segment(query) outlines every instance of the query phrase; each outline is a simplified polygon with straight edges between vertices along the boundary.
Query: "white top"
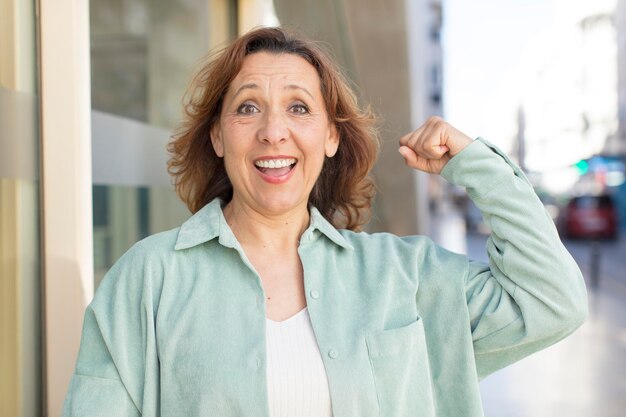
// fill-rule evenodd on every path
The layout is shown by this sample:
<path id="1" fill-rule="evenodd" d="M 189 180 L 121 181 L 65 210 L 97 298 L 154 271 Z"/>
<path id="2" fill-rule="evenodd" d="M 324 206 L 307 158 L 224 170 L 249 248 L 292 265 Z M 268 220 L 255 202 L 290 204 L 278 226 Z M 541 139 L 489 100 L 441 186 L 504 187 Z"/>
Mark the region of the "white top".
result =
<path id="1" fill-rule="evenodd" d="M 330 395 L 327 377 L 324 366 L 311 324 L 307 308 L 306 307 L 298 313 L 285 321 L 277 322 L 266 318 L 267 362 L 267 381 L 270 417 L 332 417 Z"/>

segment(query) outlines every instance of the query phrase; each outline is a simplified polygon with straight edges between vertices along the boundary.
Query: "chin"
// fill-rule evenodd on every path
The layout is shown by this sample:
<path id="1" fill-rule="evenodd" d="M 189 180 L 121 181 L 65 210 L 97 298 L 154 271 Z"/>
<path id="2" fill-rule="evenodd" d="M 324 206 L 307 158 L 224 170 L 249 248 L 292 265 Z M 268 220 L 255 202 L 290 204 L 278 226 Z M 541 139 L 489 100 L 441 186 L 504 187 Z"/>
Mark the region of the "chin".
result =
<path id="1" fill-rule="evenodd" d="M 298 208 L 302 205 L 306 208 L 307 206 L 308 199 L 305 199 L 303 204 L 301 199 L 296 198 L 291 195 L 287 196 L 277 196 L 273 198 L 265 198 L 259 202 L 259 206 L 265 211 L 276 215 L 283 214 Z"/>

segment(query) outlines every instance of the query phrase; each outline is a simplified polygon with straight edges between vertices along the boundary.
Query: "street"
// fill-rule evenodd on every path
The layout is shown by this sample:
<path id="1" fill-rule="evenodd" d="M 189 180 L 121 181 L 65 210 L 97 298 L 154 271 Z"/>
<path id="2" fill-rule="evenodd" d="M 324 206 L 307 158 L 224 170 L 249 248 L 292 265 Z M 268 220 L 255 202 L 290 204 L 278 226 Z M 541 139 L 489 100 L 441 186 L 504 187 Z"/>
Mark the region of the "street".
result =
<path id="1" fill-rule="evenodd" d="M 591 244 L 587 242 L 565 241 L 566 246 L 577 262 L 587 281 L 590 315 L 586 323 L 568 338 L 511 366 L 493 374 L 481 382 L 481 390 L 486 417 L 626 417 L 626 239 L 623 234 L 621 240 L 614 243 L 603 243 L 598 247 L 600 254 L 598 287 L 593 289 L 590 282 L 591 264 Z M 439 244 L 451 250 L 468 254 L 471 259 L 487 262 L 485 247 L 487 236 L 479 234 L 466 234 L 463 219 L 454 209 L 448 206 L 432 218 L 430 236 Z"/>

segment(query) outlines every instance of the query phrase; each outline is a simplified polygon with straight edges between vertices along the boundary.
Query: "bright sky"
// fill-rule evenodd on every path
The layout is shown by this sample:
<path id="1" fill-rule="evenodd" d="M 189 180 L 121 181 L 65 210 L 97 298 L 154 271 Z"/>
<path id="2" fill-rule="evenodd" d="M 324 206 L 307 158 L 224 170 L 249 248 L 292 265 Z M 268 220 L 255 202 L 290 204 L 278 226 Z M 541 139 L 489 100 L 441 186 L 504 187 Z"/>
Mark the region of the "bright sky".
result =
<path id="1" fill-rule="evenodd" d="M 444 6 L 444 113 L 448 121 L 471 136 L 483 136 L 495 143 L 505 145 L 510 138 L 491 137 L 491 135 L 502 136 L 501 122 L 492 110 L 494 101 L 501 100 L 504 92 L 504 99 L 517 100 L 510 93 L 507 97 L 507 80 L 520 64 L 522 53 L 541 33 L 546 31 L 554 24 L 554 0 L 443 0 Z"/>
<path id="2" fill-rule="evenodd" d="M 514 156 L 514 144 L 517 131 L 517 111 L 523 105 L 526 122 L 526 168 L 552 175 L 557 171 L 571 171 L 571 165 L 583 158 L 602 152 L 608 138 L 614 135 L 617 123 L 616 39 L 614 29 L 607 21 L 596 18 L 613 12 L 617 0 L 480 0 L 444 0 L 444 114 L 448 121 L 471 136 L 483 136 Z M 591 16 L 596 16 L 595 25 L 581 26 L 580 22 Z M 561 190 L 568 186 L 565 181 L 560 181 Z"/>

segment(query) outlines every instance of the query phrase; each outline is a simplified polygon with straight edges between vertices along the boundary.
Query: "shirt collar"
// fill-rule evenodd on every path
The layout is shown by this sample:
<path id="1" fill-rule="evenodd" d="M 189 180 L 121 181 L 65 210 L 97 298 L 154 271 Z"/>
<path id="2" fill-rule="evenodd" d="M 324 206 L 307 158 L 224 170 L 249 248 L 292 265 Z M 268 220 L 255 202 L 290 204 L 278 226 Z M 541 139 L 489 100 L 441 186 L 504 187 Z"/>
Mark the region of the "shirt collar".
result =
<path id="1" fill-rule="evenodd" d="M 314 230 L 318 230 L 337 245 L 346 249 L 354 249 L 353 247 L 339 231 L 322 215 L 316 207 L 310 205 L 309 209 L 310 215 L 310 225 L 303 235 L 310 233 Z"/>
<path id="2" fill-rule="evenodd" d="M 221 200 L 215 199 L 191 216 L 188 220 L 184 222 L 180 228 L 175 246 L 175 250 L 186 249 L 196 246 L 211 240 L 219 236 L 221 217 L 223 217 L 221 206 Z"/>
<path id="3" fill-rule="evenodd" d="M 223 215 L 221 204 L 221 200 L 216 198 L 205 206 L 184 222 L 180 228 L 175 246 L 175 250 L 180 250 L 190 248 L 204 243 L 218 237 L 220 244 L 230 247 L 237 247 L 238 243 Z M 327 221 L 315 207 L 310 206 L 310 227 L 303 233 L 303 237 L 312 238 L 314 230 L 318 230 L 330 240 L 339 246 L 348 249 L 353 249 L 352 245 L 343 237 L 331 223 Z"/>

